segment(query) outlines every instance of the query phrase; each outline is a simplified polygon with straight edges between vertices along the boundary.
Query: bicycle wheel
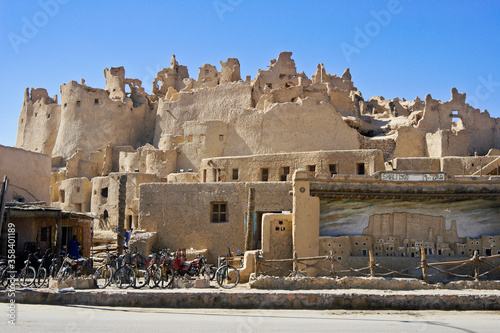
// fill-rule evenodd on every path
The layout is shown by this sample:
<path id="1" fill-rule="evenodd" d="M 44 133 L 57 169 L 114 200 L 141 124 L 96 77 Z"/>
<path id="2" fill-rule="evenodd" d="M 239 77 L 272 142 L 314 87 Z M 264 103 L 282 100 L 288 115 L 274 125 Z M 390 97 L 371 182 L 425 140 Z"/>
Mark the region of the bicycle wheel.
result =
<path id="1" fill-rule="evenodd" d="M 107 265 L 103 265 L 97 269 L 94 275 L 97 287 L 100 289 L 102 289 L 106 287 L 110 284 L 111 280 L 111 275 L 112 275 L 110 267 Z"/>
<path id="2" fill-rule="evenodd" d="M 126 265 L 124 266 L 123 266 L 117 270 L 114 276 L 114 280 L 117 286 L 122 289 L 127 288 L 133 285 L 135 280 L 135 272 L 130 266 Z"/>
<path id="3" fill-rule="evenodd" d="M 166 267 L 163 269 L 159 269 L 159 270 L 161 274 L 161 278 L 158 284 L 157 284 L 159 287 L 164 289 L 169 287 L 173 283 L 174 277 L 174 272 L 170 267 Z"/>
<path id="4" fill-rule="evenodd" d="M 149 268 L 148 266 L 147 273 L 149 278 L 148 282 L 149 288 L 153 288 L 156 287 L 156 283 L 160 279 L 156 276 L 161 275 L 161 270 L 156 266 L 150 266 Z"/>
<path id="5" fill-rule="evenodd" d="M 238 270 L 232 266 L 229 265 L 225 266 L 227 265 L 223 266 L 222 266 L 217 270 L 216 275 L 217 283 L 218 283 L 220 287 L 227 289 L 233 288 L 234 287 L 238 284 L 240 279 L 240 275 Z"/>
<path id="6" fill-rule="evenodd" d="M 40 288 L 46 285 L 46 282 L 48 287 L 47 272 L 47 270 L 43 267 L 39 267 L 34 283 L 34 286 Z"/>
<path id="7" fill-rule="evenodd" d="M 9 277 L 8 269 L 7 267 L 3 267 L 0 273 L 0 283 L 5 289 L 9 285 L 9 281 L 8 277 Z"/>
<path id="8" fill-rule="evenodd" d="M 57 275 L 57 270 L 58 272 L 57 265 L 53 265 L 51 264 L 49 268 L 48 276 L 51 278 L 55 278 Z"/>
<path id="9" fill-rule="evenodd" d="M 18 282 L 21 287 L 27 287 L 31 286 L 35 281 L 36 275 L 35 269 L 31 266 L 26 267 L 28 268 L 23 268 L 20 273 L 19 275 Z"/>
<path id="10" fill-rule="evenodd" d="M 135 279 L 133 284 L 133 288 L 138 289 L 142 288 L 143 287 L 147 284 L 149 283 L 149 271 L 145 268 L 136 268 L 134 269 L 135 275 Z"/>
<path id="11" fill-rule="evenodd" d="M 215 265 L 207 266 L 205 265 L 202 269 L 201 275 L 206 277 L 211 281 L 214 279 L 216 274 L 217 268 Z"/>

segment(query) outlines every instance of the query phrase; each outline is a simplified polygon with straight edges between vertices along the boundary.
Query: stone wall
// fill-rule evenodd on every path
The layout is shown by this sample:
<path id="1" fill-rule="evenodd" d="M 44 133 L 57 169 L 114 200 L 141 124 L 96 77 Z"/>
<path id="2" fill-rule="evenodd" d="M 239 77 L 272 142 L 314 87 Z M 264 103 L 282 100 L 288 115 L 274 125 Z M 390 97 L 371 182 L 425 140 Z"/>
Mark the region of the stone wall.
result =
<path id="1" fill-rule="evenodd" d="M 319 151 L 254 155 L 249 156 L 212 158 L 202 160 L 199 179 L 203 182 L 230 182 L 253 181 L 291 181 L 295 170 L 302 169 L 309 171 L 312 177 L 318 174 L 326 174 L 330 176 L 338 174 L 357 174 L 362 171 L 366 174 L 370 175 L 376 172 L 385 170 L 382 154 L 379 150 L 340 150 L 338 151 Z"/>
<path id="2" fill-rule="evenodd" d="M 9 182 L 9 186 L 6 199 L 8 203 L 14 198 L 28 202 L 43 201 L 49 204 L 50 200 L 50 194 L 49 190 L 50 182 L 50 173 L 51 163 L 50 158 L 47 154 L 38 153 L 16 148 L 8 147 L 0 145 L 0 182 L 3 181 L 4 176 L 7 175 Z"/>

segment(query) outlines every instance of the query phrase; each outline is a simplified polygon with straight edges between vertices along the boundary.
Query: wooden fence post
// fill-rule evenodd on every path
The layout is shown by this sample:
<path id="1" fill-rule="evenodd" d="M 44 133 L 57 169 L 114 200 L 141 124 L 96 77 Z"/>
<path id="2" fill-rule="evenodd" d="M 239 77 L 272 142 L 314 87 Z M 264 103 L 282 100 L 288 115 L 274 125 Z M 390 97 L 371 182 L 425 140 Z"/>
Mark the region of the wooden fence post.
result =
<path id="1" fill-rule="evenodd" d="M 428 269 L 428 266 L 425 254 L 425 249 L 423 248 L 421 248 L 421 263 L 423 279 L 427 284 L 429 281 L 427 269 Z"/>
<path id="2" fill-rule="evenodd" d="M 472 258 L 474 262 L 475 270 L 474 280 L 477 281 L 479 281 L 479 254 L 477 250 L 474 253 L 473 258 Z"/>
<path id="3" fill-rule="evenodd" d="M 375 270 L 374 259 L 373 250 L 369 250 L 369 257 L 370 275 L 371 277 L 375 277 Z"/>
<path id="4" fill-rule="evenodd" d="M 294 251 L 293 254 L 293 271 L 295 276 L 299 275 L 298 274 L 298 256 L 296 251 Z"/>
<path id="5" fill-rule="evenodd" d="M 330 251 L 330 259 L 329 257 L 331 265 L 332 277 L 335 278 L 335 268 L 333 256 L 333 251 Z"/>
<path id="6" fill-rule="evenodd" d="M 255 276 L 257 277 L 259 276 L 260 266 L 260 259 L 261 253 L 257 253 L 256 257 L 256 261 Z"/>

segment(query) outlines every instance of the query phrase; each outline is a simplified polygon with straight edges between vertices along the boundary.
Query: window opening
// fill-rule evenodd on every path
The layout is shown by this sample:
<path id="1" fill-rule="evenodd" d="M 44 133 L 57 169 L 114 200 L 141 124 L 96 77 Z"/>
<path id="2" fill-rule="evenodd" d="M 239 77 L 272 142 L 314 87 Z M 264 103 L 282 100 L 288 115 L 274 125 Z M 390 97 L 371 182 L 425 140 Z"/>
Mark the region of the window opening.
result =
<path id="1" fill-rule="evenodd" d="M 358 175 L 362 175 L 365 174 L 365 164 L 363 163 L 358 163 L 357 166 L 357 173 Z"/>
<path id="2" fill-rule="evenodd" d="M 337 164 L 329 164 L 329 169 L 330 173 L 332 176 L 338 173 L 337 170 Z"/>
<path id="3" fill-rule="evenodd" d="M 280 180 L 283 181 L 287 181 L 287 177 L 290 173 L 290 167 L 288 166 L 284 167 L 283 166 L 281 173 Z"/>
<path id="4" fill-rule="evenodd" d="M 268 181 L 269 175 L 269 169 L 267 168 L 263 168 L 262 171 L 262 175 L 261 180 L 264 181 Z"/>
<path id="5" fill-rule="evenodd" d="M 227 202 L 212 202 L 211 205 L 211 222 L 215 223 L 224 222 L 228 222 L 227 219 Z"/>
<path id="6" fill-rule="evenodd" d="M 50 228 L 48 227 L 42 227 L 41 230 L 40 241 L 45 242 L 49 241 L 50 239 Z"/>

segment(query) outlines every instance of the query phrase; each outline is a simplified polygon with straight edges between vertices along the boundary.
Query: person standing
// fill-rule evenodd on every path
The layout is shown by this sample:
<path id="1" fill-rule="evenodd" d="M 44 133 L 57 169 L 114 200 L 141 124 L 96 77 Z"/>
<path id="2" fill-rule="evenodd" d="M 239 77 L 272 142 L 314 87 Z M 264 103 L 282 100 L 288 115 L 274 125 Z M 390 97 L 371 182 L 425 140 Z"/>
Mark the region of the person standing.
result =
<path id="1" fill-rule="evenodd" d="M 123 246 L 125 250 L 128 250 L 129 246 L 129 242 L 131 237 L 132 231 L 133 233 L 133 228 L 131 228 L 131 229 L 125 232 L 124 237 L 124 241 Z"/>
<path id="2" fill-rule="evenodd" d="M 79 251 L 80 244 L 77 240 L 77 236 L 75 235 L 73 235 L 73 237 L 71 241 L 70 241 L 68 245 L 69 251 L 69 256 L 76 259 L 80 258 Z"/>

